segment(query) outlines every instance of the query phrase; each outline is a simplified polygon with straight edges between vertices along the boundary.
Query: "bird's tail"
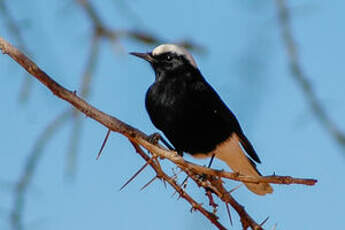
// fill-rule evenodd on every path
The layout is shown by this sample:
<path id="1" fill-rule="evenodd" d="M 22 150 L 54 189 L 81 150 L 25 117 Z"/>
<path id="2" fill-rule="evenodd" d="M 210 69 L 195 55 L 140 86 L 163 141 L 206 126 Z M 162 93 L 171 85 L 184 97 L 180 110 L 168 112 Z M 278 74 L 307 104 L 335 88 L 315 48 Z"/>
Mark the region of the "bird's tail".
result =
<path id="1" fill-rule="evenodd" d="M 248 158 L 243 150 L 240 145 L 240 141 L 237 135 L 235 133 L 230 137 L 223 143 L 218 146 L 214 152 L 216 157 L 221 160 L 227 163 L 230 168 L 235 172 L 237 172 L 243 175 L 251 176 L 256 177 L 260 177 L 261 175 L 256 168 L 255 163 Z M 264 195 L 273 192 L 273 188 L 267 183 L 257 183 L 259 184 L 251 183 L 244 183 L 247 188 L 254 193 L 258 195 Z"/>

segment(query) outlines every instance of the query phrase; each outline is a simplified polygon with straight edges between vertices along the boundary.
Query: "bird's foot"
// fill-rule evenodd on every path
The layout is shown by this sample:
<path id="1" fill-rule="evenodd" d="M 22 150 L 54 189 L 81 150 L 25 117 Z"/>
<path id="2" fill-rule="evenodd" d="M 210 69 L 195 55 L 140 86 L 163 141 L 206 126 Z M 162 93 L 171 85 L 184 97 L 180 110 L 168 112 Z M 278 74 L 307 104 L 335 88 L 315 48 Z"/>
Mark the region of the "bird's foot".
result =
<path id="1" fill-rule="evenodd" d="M 151 143 L 156 145 L 160 140 L 169 150 L 176 151 L 162 136 L 158 133 L 154 133 L 152 134 L 148 137 L 148 141 Z M 177 151 L 178 153 L 178 154 L 182 156 L 182 152 Z"/>
<path id="2" fill-rule="evenodd" d="M 207 167 L 207 168 L 211 168 L 211 166 L 213 162 L 215 155 L 216 154 L 212 154 L 212 156 Z M 207 175 L 203 173 L 204 174 L 200 175 L 199 179 L 203 181 L 206 180 Z"/>
<path id="3" fill-rule="evenodd" d="M 148 136 L 148 141 L 151 143 L 155 145 L 158 144 L 159 140 L 161 140 L 162 137 L 161 136 L 159 133 L 154 133 Z"/>

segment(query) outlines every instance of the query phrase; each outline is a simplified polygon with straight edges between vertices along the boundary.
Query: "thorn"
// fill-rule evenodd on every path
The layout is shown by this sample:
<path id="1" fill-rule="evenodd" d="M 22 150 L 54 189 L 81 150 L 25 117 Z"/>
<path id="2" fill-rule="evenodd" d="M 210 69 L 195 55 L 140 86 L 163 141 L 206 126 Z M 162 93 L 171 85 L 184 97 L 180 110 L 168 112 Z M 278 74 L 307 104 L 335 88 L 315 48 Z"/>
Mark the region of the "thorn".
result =
<path id="1" fill-rule="evenodd" d="M 232 217 L 230 212 L 229 203 L 225 203 L 226 207 L 230 222 L 231 226 L 233 226 Z"/>
<path id="2" fill-rule="evenodd" d="M 149 161 L 147 161 L 133 176 L 118 190 L 120 191 L 125 187 L 139 174 L 149 163 Z"/>
<path id="3" fill-rule="evenodd" d="M 176 193 L 177 195 L 178 191 L 176 189 L 171 196 L 172 199 Z M 181 196 L 180 194 L 179 194 L 177 200 L 179 200 Z"/>
<path id="4" fill-rule="evenodd" d="M 181 187 L 185 188 L 187 184 L 188 183 L 186 183 L 189 178 L 188 174 L 187 176 L 184 180 L 180 185 L 180 187 Z M 173 191 L 175 192 L 171 195 L 171 199 L 177 192 L 178 191 Z"/>
<path id="5" fill-rule="evenodd" d="M 229 191 L 230 195 L 232 193 L 241 187 L 243 184 L 240 184 L 238 185 L 234 188 Z"/>
<path id="6" fill-rule="evenodd" d="M 184 188 L 187 186 L 187 183 L 186 183 L 189 178 L 188 174 L 187 176 L 183 181 L 180 186 Z"/>
<path id="7" fill-rule="evenodd" d="M 97 161 L 99 159 L 104 148 L 110 134 L 111 130 L 109 128 L 106 135 L 106 136 L 103 142 L 99 152 L 96 158 Z"/>
<path id="8" fill-rule="evenodd" d="M 171 196 L 171 198 L 175 196 L 174 195 L 178 192 L 175 190 Z"/>
<path id="9" fill-rule="evenodd" d="M 265 220 L 260 224 L 261 227 L 268 221 L 269 217 L 269 216 L 265 218 L 267 219 L 263 219 Z"/>
<path id="10" fill-rule="evenodd" d="M 187 183 L 184 183 L 182 188 L 185 189 L 187 188 Z"/>
<path id="11" fill-rule="evenodd" d="M 165 187 L 165 189 L 167 189 L 167 185 L 165 180 L 163 178 L 162 180 Z"/>
<path id="12" fill-rule="evenodd" d="M 140 191 L 144 190 L 147 186 L 151 184 L 154 180 L 158 178 L 156 175 L 155 177 L 154 177 L 141 188 Z"/>

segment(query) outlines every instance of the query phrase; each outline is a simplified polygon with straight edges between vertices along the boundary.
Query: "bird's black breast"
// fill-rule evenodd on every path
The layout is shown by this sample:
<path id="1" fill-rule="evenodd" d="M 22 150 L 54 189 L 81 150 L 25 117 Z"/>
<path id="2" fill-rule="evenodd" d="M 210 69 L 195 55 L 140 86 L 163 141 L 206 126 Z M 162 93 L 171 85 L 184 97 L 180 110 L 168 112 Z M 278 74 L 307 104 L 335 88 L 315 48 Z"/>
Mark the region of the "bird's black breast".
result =
<path id="1" fill-rule="evenodd" d="M 199 71 L 197 71 L 185 77 L 171 77 L 155 83 L 148 90 L 146 96 L 146 108 L 154 125 L 163 132 L 178 151 L 187 152 L 191 154 L 198 153 L 207 153 L 215 149 L 216 146 L 225 140 L 235 131 L 240 130 L 239 124 L 234 116 L 210 85 L 204 80 Z"/>

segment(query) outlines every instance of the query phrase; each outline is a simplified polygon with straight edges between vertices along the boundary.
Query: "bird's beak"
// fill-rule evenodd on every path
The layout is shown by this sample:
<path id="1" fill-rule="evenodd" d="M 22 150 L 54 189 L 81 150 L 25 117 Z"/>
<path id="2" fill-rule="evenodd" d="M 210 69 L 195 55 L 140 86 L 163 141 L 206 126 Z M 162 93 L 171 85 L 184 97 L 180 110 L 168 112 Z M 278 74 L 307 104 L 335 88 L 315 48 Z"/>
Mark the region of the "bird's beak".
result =
<path id="1" fill-rule="evenodd" d="M 136 56 L 145 60 L 151 63 L 154 63 L 156 61 L 152 55 L 152 53 L 148 52 L 150 53 L 144 53 L 130 52 L 130 54 Z"/>

